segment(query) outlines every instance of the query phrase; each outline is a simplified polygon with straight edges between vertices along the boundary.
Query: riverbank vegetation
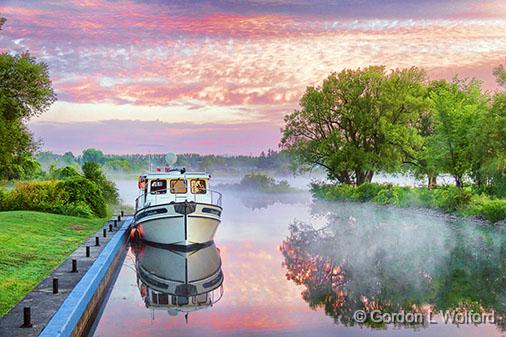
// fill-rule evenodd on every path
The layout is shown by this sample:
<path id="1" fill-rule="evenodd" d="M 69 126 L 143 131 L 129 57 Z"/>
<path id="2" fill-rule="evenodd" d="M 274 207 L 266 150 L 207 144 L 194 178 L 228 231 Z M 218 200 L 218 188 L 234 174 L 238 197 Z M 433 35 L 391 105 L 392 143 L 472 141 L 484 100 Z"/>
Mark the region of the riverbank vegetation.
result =
<path id="1" fill-rule="evenodd" d="M 13 189 L 4 191 L 0 190 L 0 211 L 19 210 L 31 210 L 59 214 L 84 217 L 88 218 L 93 217 L 103 218 L 112 214 L 112 207 L 119 202 L 118 193 L 113 183 L 107 180 L 97 164 L 93 163 L 88 163 L 83 166 L 83 172 L 81 175 L 75 168 L 67 167 L 52 171 L 52 180 L 36 181 L 26 181 L 16 182 Z"/>
<path id="2" fill-rule="evenodd" d="M 98 230 L 104 223 L 103 219 L 89 219 L 29 211 L 14 211 L 10 212 L 0 212 L 0 240 L 1 244 L 0 265 L 0 317 L 6 314 L 9 310 L 41 281 L 50 274 L 52 270 L 64 261 L 68 255 L 72 252 L 89 236 Z"/>
<path id="3" fill-rule="evenodd" d="M 496 222 L 506 218 L 506 199 L 500 199 L 489 196 L 483 193 L 479 194 L 474 192 L 469 186 L 462 189 L 452 186 L 441 186 L 430 188 L 424 187 L 416 188 L 399 186 L 388 184 L 364 183 L 357 187 L 351 185 L 341 184 L 315 184 L 311 185 L 311 191 L 313 196 L 320 199 L 346 201 L 372 202 L 383 205 L 390 205 L 400 207 L 405 207 L 428 208 L 441 210 L 447 212 L 454 212 L 463 216 L 474 216 L 481 217 L 492 222 Z"/>
<path id="4" fill-rule="evenodd" d="M 505 218 L 506 177 L 506 92 L 499 90 L 495 92 L 484 91 L 477 79 L 428 80 L 424 71 L 415 67 L 388 71 L 384 67 L 373 66 L 355 70 L 346 69 L 338 73 L 332 73 L 319 87 L 309 87 L 300 100 L 300 109 L 286 116 L 280 147 L 289 152 L 293 162 L 299 170 L 306 170 L 318 165 L 327 171 L 328 178 L 339 186 L 313 185 L 314 196 L 329 199 L 371 200 L 387 204 L 410 204 L 406 200 L 422 200 L 415 205 L 484 216 L 493 221 Z M 426 189 L 411 190 L 389 185 L 382 186 L 370 184 L 377 172 L 392 173 L 407 173 L 426 180 Z M 437 188 L 440 175 L 451 175 L 455 183 L 455 188 L 445 187 Z M 494 69 L 499 85 L 504 85 L 505 69 L 501 66 Z"/>
<path id="5" fill-rule="evenodd" d="M 245 192 L 277 193 L 284 193 L 297 192 L 298 190 L 294 188 L 289 185 L 288 181 L 284 180 L 277 181 L 272 177 L 268 175 L 259 173 L 249 173 L 242 177 L 239 183 L 231 184 L 226 184 L 218 185 L 217 188 L 222 189 L 226 189 L 239 190 Z"/>

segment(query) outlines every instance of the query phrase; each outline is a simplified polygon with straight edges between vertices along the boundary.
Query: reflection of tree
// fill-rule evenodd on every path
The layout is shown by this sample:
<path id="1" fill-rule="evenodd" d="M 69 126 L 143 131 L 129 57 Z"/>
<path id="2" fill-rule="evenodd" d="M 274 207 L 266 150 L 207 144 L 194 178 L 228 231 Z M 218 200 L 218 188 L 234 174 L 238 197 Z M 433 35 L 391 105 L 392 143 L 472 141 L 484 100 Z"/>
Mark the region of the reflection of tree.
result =
<path id="1" fill-rule="evenodd" d="M 505 315 L 506 263 L 506 236 L 503 228 L 478 228 L 474 225 L 446 222 L 421 214 L 408 216 L 402 212 L 351 204 L 339 209 L 339 213 L 326 213 L 327 226 L 319 229 L 310 224 L 295 222 L 289 226 L 290 234 L 281 246 L 288 279 L 306 287 L 301 296 L 313 308 L 324 308 L 326 314 L 345 325 L 354 325 L 353 314 L 358 309 L 369 310 L 380 309 L 384 312 L 398 312 L 402 310 L 414 312 L 425 312 L 429 310 L 460 310 L 487 311 L 494 310 L 500 314 Z M 498 324 L 504 329 L 504 323 Z"/>

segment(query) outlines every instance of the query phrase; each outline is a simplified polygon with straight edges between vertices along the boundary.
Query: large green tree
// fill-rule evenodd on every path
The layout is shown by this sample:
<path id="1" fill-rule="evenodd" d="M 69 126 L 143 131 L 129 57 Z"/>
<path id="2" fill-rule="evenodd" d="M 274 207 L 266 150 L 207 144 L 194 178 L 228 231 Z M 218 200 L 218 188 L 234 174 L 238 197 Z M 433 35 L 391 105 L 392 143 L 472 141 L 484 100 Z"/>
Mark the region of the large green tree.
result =
<path id="1" fill-rule="evenodd" d="M 3 52 L 0 56 L 0 178 L 7 179 L 19 178 L 30 174 L 36 167 L 36 163 L 33 158 L 33 154 L 37 146 L 26 126 L 26 121 L 46 111 L 56 98 L 49 77 L 47 65 L 37 61 L 27 53 L 12 55 Z"/>
<path id="2" fill-rule="evenodd" d="M 330 178 L 335 179 L 342 183 L 353 183 L 357 185 L 370 181 L 378 170 L 389 172 L 398 170 L 407 155 L 413 156 L 416 146 L 421 140 L 417 130 L 413 125 L 418 121 L 420 112 L 426 109 L 427 103 L 425 92 L 425 73 L 417 68 L 403 69 L 388 71 L 382 66 L 372 66 L 367 68 L 354 70 L 346 70 L 332 74 L 318 87 L 308 87 L 300 102 L 300 109 L 286 116 L 280 147 L 289 151 L 299 166 L 319 165 L 326 169 Z"/>
<path id="3" fill-rule="evenodd" d="M 485 140 L 475 137 L 480 133 L 479 126 L 479 121 L 486 112 L 487 108 L 487 96 L 483 94 L 479 82 L 475 80 L 466 81 L 455 79 L 451 82 L 445 80 L 433 81 L 429 87 L 429 94 L 434 122 L 434 133 L 427 138 L 427 156 L 431 158 L 431 161 L 437 163 L 438 170 L 454 176 L 456 187 L 463 187 L 464 176 L 471 173 L 473 169 L 481 164 L 473 160 L 473 153 L 476 149 L 474 145 Z"/>
<path id="4" fill-rule="evenodd" d="M 482 139 L 482 141 L 474 141 L 475 146 L 474 161 L 480 163 L 474 175 L 478 177 L 482 186 L 490 193 L 506 197 L 506 91 L 497 91 L 492 97 L 490 107 L 480 120 L 474 139 Z M 494 73 L 497 77 L 498 82 L 506 88 L 506 71 L 503 66 L 496 67 Z"/>

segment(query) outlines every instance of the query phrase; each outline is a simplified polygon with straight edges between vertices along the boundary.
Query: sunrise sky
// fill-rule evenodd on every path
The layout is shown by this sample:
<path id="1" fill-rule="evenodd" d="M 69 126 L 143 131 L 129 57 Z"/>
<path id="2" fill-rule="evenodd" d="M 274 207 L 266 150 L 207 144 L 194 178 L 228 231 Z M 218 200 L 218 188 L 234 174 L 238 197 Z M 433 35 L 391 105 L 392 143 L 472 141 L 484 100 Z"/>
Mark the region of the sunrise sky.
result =
<path id="1" fill-rule="evenodd" d="M 160 153 L 169 151 L 228 154 L 256 154 L 269 148 L 277 149 L 283 115 L 294 110 L 306 86 L 316 85 L 331 72 L 381 63 L 391 68 L 416 65 L 425 68 L 432 78 L 451 78 L 455 74 L 480 77 L 489 90 L 496 90 L 491 68 L 506 61 L 506 0 L 419 0 L 415 1 L 393 0 L 368 1 L 362 0 L 252 0 L 195 1 L 191 0 L 157 1 L 0 1 L 0 15 L 8 19 L 0 35 L 0 51 L 21 52 L 28 49 L 35 57 L 48 63 L 58 100 L 47 113 L 29 123 L 30 128 L 43 143 L 43 150 L 80 153 L 83 148 L 96 147 L 107 153 Z"/>

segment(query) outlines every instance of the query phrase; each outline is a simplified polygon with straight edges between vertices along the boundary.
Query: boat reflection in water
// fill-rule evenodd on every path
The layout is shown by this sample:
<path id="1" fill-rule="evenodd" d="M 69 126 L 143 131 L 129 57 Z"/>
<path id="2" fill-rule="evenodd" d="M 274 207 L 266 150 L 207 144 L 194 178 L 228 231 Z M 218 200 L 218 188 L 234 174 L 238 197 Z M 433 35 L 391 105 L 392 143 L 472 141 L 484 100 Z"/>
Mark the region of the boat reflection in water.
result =
<path id="1" fill-rule="evenodd" d="M 223 294 L 223 274 L 221 268 L 220 252 L 215 246 L 214 242 L 197 250 L 185 251 L 183 246 L 178 250 L 163 248 L 141 242 L 136 242 L 135 246 L 137 282 L 146 307 L 155 310 L 167 310 L 169 314 L 175 316 L 180 312 L 185 313 L 185 318 L 188 319 L 188 313 L 210 307 L 220 300 Z"/>

